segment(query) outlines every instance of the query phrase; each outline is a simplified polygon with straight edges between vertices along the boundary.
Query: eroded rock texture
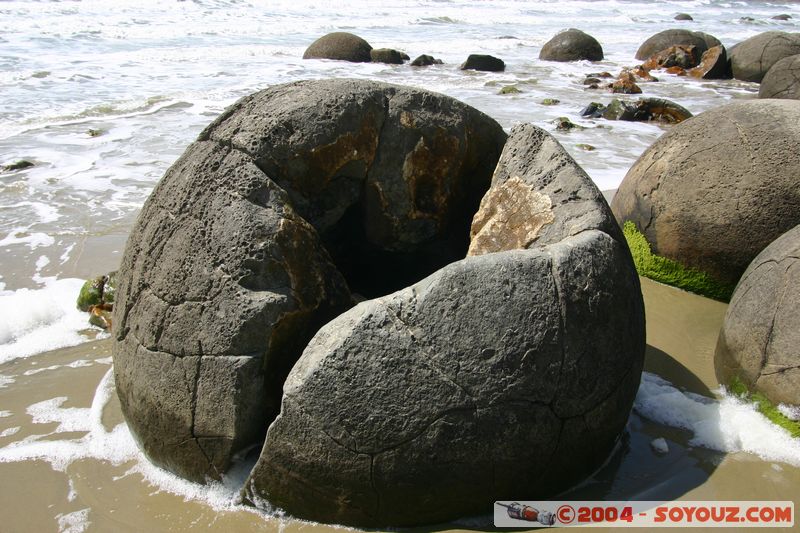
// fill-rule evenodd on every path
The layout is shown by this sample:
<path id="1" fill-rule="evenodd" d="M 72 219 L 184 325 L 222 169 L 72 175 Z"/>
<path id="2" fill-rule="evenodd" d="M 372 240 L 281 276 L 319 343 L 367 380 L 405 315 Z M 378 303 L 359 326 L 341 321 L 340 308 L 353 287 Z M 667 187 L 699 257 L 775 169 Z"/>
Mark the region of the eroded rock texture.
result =
<path id="1" fill-rule="evenodd" d="M 192 480 L 216 477 L 227 468 L 232 454 L 259 441 L 276 414 L 284 378 L 317 328 L 352 305 L 350 289 L 368 295 L 389 293 L 463 256 L 467 250 L 471 218 L 486 188 L 506 136 L 495 121 L 458 101 L 433 93 L 366 81 L 322 80 L 277 86 L 243 98 L 212 123 L 173 165 L 148 199 L 129 239 L 123 259 L 114 316 L 114 362 L 117 391 L 131 430 L 153 462 Z"/>
<path id="2" fill-rule="evenodd" d="M 624 427 L 638 386 L 644 351 L 644 317 L 640 288 L 630 255 L 602 195 L 552 137 L 532 125 L 514 128 L 476 221 L 481 228 L 501 223 L 498 212 L 534 213 L 535 224 L 520 223 L 520 239 L 488 239 L 478 247 L 480 254 L 448 265 L 422 281 L 390 295 L 362 303 L 328 323 L 315 335 L 286 381 L 281 413 L 269 429 L 263 451 L 244 489 L 246 500 L 258 505 L 266 501 L 302 518 L 362 526 L 427 524 L 488 511 L 494 499 L 551 497 L 589 474 L 605 460 Z"/>
<path id="3" fill-rule="evenodd" d="M 800 222 L 800 162 L 795 155 L 800 142 L 800 102 L 789 100 L 758 100 L 722 106 L 705 112 L 677 125 L 647 149 L 627 173 L 612 202 L 612 208 L 620 224 L 631 219 L 648 239 L 654 253 L 711 275 L 720 284 L 734 286 L 753 258 L 773 240 Z"/>
<path id="4" fill-rule="evenodd" d="M 730 302 L 718 341 L 715 356 L 715 370 L 721 383 L 728 384 L 734 379 L 739 379 L 752 391 L 761 392 L 776 405 L 781 403 L 800 406 L 800 306 L 800 225 L 778 238 L 755 258 L 743 276 Z"/>
<path id="5" fill-rule="evenodd" d="M 759 90 L 759 98 L 768 98 L 791 99 L 800 100 L 800 54 L 792 56 L 786 57 L 778 61 L 771 67 L 762 80 Z"/>
<path id="6" fill-rule="evenodd" d="M 744 81 L 761 82 L 765 75 L 777 61 L 790 56 L 800 54 L 800 34 L 777 31 L 769 31 L 751 37 L 740 43 L 732 49 L 730 54 L 733 77 Z"/>

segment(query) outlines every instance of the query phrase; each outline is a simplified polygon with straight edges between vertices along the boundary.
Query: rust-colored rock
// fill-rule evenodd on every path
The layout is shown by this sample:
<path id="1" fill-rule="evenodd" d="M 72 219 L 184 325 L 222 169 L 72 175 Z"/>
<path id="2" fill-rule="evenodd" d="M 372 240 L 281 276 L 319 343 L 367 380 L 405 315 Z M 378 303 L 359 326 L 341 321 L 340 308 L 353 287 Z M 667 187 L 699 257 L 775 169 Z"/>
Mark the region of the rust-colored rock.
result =
<path id="1" fill-rule="evenodd" d="M 683 68 L 678 66 L 672 66 L 674 67 L 670 67 L 665 71 L 669 74 L 671 74 L 679 76 L 685 76 L 687 75 L 687 71 Z"/>
<path id="2" fill-rule="evenodd" d="M 631 74 L 634 76 L 637 81 L 650 82 L 658 82 L 658 79 L 650 74 L 650 71 L 642 66 L 637 66 L 630 70 Z"/>
<path id="3" fill-rule="evenodd" d="M 643 93 L 641 89 L 636 83 L 635 77 L 630 71 L 624 70 L 620 74 L 617 80 L 612 83 L 610 87 L 613 93 L 632 94 L 638 94 Z"/>
<path id="4" fill-rule="evenodd" d="M 722 45 L 709 48 L 703 55 L 698 66 L 688 71 L 688 74 L 693 77 L 707 79 L 730 79 L 732 76 L 730 64 L 726 50 Z"/>
<path id="5" fill-rule="evenodd" d="M 471 231 L 471 240 L 468 255 L 480 255 L 505 250 L 526 248 L 538 238 L 542 226 L 553 222 L 554 218 L 551 199 L 546 195 L 536 191 L 532 185 L 525 182 L 517 175 L 502 184 L 490 190 L 481 201 L 480 207 L 473 220 Z"/>
<path id="6" fill-rule="evenodd" d="M 647 70 L 660 69 L 666 69 L 676 66 L 685 69 L 692 68 L 698 65 L 700 61 L 699 53 L 697 47 L 693 45 L 676 45 L 662 50 L 651 56 L 643 63 L 642 67 Z"/>

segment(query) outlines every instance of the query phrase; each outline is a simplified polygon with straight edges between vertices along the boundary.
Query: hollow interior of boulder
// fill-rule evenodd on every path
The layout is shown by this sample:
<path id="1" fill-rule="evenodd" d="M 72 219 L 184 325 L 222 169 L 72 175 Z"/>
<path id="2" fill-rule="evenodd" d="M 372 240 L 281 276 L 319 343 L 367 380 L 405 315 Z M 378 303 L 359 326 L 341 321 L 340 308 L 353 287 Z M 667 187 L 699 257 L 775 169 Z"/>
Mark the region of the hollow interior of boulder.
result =
<path id="1" fill-rule="evenodd" d="M 355 204 L 348 208 L 339 221 L 321 235 L 324 244 L 336 266 L 345 278 L 351 291 L 358 297 L 370 299 L 386 295 L 411 285 L 449 264 L 465 258 L 469 246 L 471 221 L 479 206 L 480 197 L 490 187 L 487 179 L 479 197 L 463 199 L 455 209 L 449 226 L 440 238 L 423 242 L 413 246 L 404 245 L 402 250 L 393 250 L 372 243 L 367 234 L 368 219 L 365 215 L 365 203 L 364 196 Z"/>

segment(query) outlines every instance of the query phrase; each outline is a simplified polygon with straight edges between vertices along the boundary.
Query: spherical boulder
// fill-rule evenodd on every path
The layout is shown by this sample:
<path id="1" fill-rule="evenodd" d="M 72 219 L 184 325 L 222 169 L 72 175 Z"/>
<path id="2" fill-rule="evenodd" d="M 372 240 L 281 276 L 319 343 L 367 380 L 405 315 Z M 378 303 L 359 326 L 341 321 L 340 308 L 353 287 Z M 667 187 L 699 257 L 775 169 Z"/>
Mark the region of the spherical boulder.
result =
<path id="1" fill-rule="evenodd" d="M 674 18 L 674 20 L 679 21 L 692 21 L 694 20 L 692 16 L 686 13 L 678 13 Z"/>
<path id="2" fill-rule="evenodd" d="M 759 98 L 800 99 L 800 54 L 786 57 L 778 61 L 771 67 L 762 80 L 759 90 Z"/>
<path id="3" fill-rule="evenodd" d="M 730 292 L 754 257 L 779 235 L 800 222 L 800 160 L 794 156 L 800 143 L 800 101 L 756 100 L 722 106 L 702 113 L 675 126 L 645 151 L 628 172 L 613 199 L 612 209 L 620 224 L 631 220 L 645 236 L 654 253 L 711 276 L 716 284 Z"/>
<path id="4" fill-rule="evenodd" d="M 730 54 L 733 77 L 738 80 L 756 82 L 760 82 L 773 65 L 778 61 L 786 57 L 800 54 L 800 34 L 795 34 L 779 31 L 768 31 L 752 37 L 740 43 L 731 50 Z"/>
<path id="5" fill-rule="evenodd" d="M 700 32 L 695 32 L 683 29 L 669 29 L 658 33 L 650 37 L 640 46 L 635 55 L 636 59 L 644 61 L 657 53 L 670 47 L 679 45 L 692 46 L 696 46 L 696 53 L 699 57 L 711 46 L 719 44 L 719 42 L 710 45 L 708 41 L 712 38 L 715 42 L 717 40 L 711 36 Z"/>
<path id="6" fill-rule="evenodd" d="M 340 60 L 352 62 L 371 62 L 372 58 L 370 53 L 372 48 L 367 41 L 351 33 L 345 32 L 334 32 L 325 35 L 313 42 L 306 50 L 302 59 L 325 59 Z"/>
<path id="7" fill-rule="evenodd" d="M 275 86 L 239 100 L 210 125 L 169 170 L 148 199 L 130 235 L 122 261 L 114 310 L 114 371 L 122 410 L 133 434 L 153 462 L 184 477 L 198 481 L 221 476 L 235 453 L 260 441 L 278 410 L 283 381 L 309 340 L 322 325 L 353 305 L 351 290 L 368 297 L 393 292 L 464 256 L 468 248 L 470 222 L 489 183 L 506 137 L 498 123 L 482 113 L 451 98 L 430 92 L 373 82 L 341 79 L 300 82 Z"/>
<path id="8" fill-rule="evenodd" d="M 644 317 L 639 283 L 627 248 L 600 192 L 557 142 L 542 129 L 526 126 L 513 129 L 490 188 L 473 223 L 473 254 L 410 287 L 384 297 L 362 303 L 323 327 L 310 343 L 285 383 L 281 414 L 270 427 L 261 455 L 244 487 L 245 500 L 258 505 L 266 502 L 300 518 L 365 527 L 403 526 L 429 524 L 490 511 L 494 500 L 508 498 L 542 498 L 555 495 L 588 475 L 605 461 L 624 429 L 640 379 L 644 347 Z"/>
<path id="9" fill-rule="evenodd" d="M 546 43 L 541 50 L 539 56 L 541 60 L 565 62 L 583 60 L 598 61 L 602 60 L 604 56 L 602 47 L 596 39 L 580 30 L 572 28 L 559 33 Z"/>
<path id="10" fill-rule="evenodd" d="M 761 392 L 773 403 L 800 406 L 800 355 L 797 348 L 800 344 L 800 226 L 796 226 L 774 241 L 753 260 L 739 283 L 728 307 L 715 352 L 715 367 L 718 379 L 725 385 L 739 380 L 751 391 Z"/>

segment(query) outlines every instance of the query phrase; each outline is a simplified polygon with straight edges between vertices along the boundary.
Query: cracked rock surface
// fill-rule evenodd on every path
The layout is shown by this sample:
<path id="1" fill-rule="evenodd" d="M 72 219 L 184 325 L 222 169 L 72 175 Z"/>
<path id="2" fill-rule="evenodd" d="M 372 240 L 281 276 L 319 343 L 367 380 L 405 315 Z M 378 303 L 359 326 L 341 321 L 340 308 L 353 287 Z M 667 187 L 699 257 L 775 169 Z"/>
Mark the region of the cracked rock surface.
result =
<path id="1" fill-rule="evenodd" d="M 654 253 L 707 273 L 720 282 L 734 286 L 756 255 L 780 235 L 800 222 L 800 161 L 795 155 L 800 142 L 800 102 L 789 100 L 756 100 L 722 106 L 702 113 L 675 126 L 645 151 L 628 172 L 614 197 L 611 207 L 620 224 L 631 219 L 648 239 Z"/>
<path id="2" fill-rule="evenodd" d="M 121 265 L 114 319 L 114 365 L 117 390 L 128 425 L 151 461 L 192 481 L 218 477 L 229 465 L 232 455 L 260 441 L 278 411 L 283 380 L 316 330 L 352 305 L 351 290 L 389 292 L 416 280 L 466 254 L 471 217 L 486 189 L 506 136 L 495 120 L 451 98 L 429 92 L 366 81 L 320 80 L 276 86 L 241 99 L 210 125 L 169 170 L 148 199 L 129 238 Z"/>
<path id="3" fill-rule="evenodd" d="M 760 391 L 775 404 L 800 405 L 800 354 L 797 349 L 800 344 L 800 303 L 800 225 L 778 238 L 756 257 L 745 272 L 731 299 L 717 344 L 715 356 L 715 369 L 720 382 L 727 384 L 734 378 L 738 378 L 752 391 Z"/>
<path id="4" fill-rule="evenodd" d="M 790 99 L 800 100 L 800 51 L 797 55 L 786 57 L 778 61 L 771 67 L 762 80 L 759 90 L 759 98 L 767 98 Z"/>
<path id="5" fill-rule="evenodd" d="M 644 356 L 644 314 L 639 282 L 628 249 L 601 194 L 558 143 L 540 128 L 523 126 L 513 129 L 497 169 L 485 205 L 512 201 L 514 212 L 525 212 L 524 199 L 532 202 L 531 212 L 540 213 L 533 239 L 494 240 L 491 248 L 446 266 L 420 282 L 389 295 L 361 303 L 324 326 L 311 341 L 285 382 L 281 413 L 271 425 L 261 455 L 244 488 L 245 500 L 260 506 L 268 502 L 304 519 L 368 527 L 428 524 L 490 511 L 493 500 L 506 498 L 529 499 L 553 496 L 591 474 L 608 456 L 624 428 L 639 382 Z M 483 218 L 499 222 L 496 209 Z"/>
<path id="6" fill-rule="evenodd" d="M 738 80 L 756 82 L 761 82 L 765 75 L 776 62 L 788 56 L 800 54 L 800 34 L 777 31 L 769 31 L 751 37 L 740 43 L 730 50 L 730 54 L 733 77 Z"/>

